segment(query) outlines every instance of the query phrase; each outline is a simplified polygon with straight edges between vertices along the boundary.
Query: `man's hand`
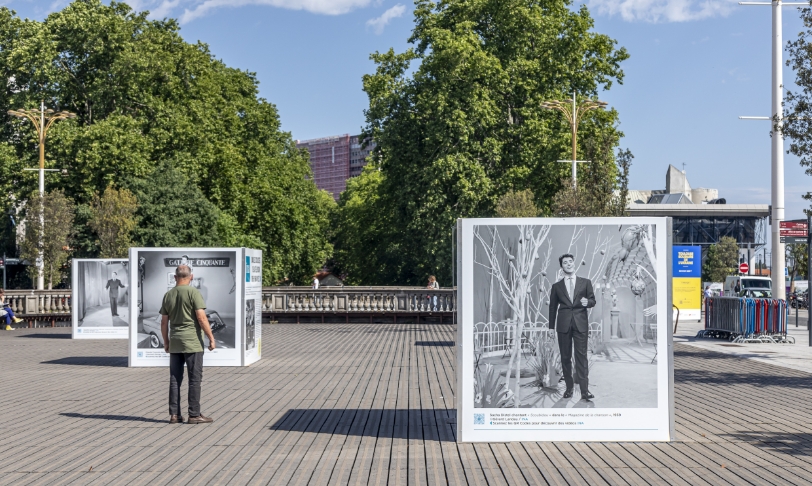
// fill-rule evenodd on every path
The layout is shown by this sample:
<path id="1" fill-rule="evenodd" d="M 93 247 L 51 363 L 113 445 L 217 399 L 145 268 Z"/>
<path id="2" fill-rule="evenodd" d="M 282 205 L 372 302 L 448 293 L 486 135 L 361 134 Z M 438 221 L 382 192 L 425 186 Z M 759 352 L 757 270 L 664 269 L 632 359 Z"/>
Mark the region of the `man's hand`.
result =
<path id="1" fill-rule="evenodd" d="M 167 354 L 169 353 L 169 344 L 165 342 L 164 345 L 164 349 Z"/>
<path id="2" fill-rule="evenodd" d="M 208 347 L 209 351 L 213 351 L 216 347 L 216 345 L 214 337 L 204 309 L 197 309 L 195 312 L 196 317 L 203 331 L 206 335 L 209 341 L 209 345 Z"/>
<path id="3" fill-rule="evenodd" d="M 585 297 L 580 300 L 582 306 L 586 307 L 588 304 L 588 299 L 586 299 Z"/>

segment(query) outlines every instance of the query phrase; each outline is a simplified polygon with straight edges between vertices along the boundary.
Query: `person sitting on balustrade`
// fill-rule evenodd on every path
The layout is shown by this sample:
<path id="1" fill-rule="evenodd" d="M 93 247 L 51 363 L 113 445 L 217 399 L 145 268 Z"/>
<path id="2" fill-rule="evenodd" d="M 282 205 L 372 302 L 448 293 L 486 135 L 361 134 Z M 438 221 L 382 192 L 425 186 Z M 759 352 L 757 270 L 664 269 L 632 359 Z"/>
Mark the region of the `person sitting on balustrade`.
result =
<path id="1" fill-rule="evenodd" d="M 0 318 L 5 319 L 5 330 L 13 330 L 10 325 L 13 323 L 17 323 L 22 322 L 22 319 L 18 318 L 14 315 L 13 311 L 9 305 L 5 301 L 5 292 L 0 288 Z"/>

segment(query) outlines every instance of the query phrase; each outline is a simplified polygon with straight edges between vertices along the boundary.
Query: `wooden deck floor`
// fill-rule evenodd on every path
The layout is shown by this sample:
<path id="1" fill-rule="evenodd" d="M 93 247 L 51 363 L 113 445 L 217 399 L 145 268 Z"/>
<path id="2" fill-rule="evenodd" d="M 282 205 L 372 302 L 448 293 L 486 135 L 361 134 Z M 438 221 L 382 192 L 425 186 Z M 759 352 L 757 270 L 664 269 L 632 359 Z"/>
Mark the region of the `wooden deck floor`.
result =
<path id="1" fill-rule="evenodd" d="M 317 484 L 374 484 L 589 485 L 812 484 L 812 375 L 680 345 L 676 347 L 676 399 L 678 443 L 502 443 L 457 445 L 455 441 L 453 325 L 302 324 L 263 326 L 263 360 L 249 368 L 207 368 L 204 374 L 203 411 L 217 420 L 211 425 L 167 425 L 167 369 L 126 368 L 126 341 L 71 341 L 65 329 L 35 329 L 0 333 L 0 484 L 173 484 Z"/>

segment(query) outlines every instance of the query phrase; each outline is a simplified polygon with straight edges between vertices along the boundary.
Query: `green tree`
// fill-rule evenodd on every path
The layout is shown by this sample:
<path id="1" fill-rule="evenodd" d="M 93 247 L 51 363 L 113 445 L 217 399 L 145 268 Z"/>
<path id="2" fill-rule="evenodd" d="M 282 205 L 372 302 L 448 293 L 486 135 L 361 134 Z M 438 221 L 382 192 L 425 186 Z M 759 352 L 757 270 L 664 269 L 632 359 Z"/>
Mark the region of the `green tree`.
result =
<path id="1" fill-rule="evenodd" d="M 587 141 L 587 155 L 593 159 L 584 170 L 578 172 L 578 186 L 572 187 L 571 178 L 562 180 L 562 189 L 553 197 L 551 212 L 554 216 L 565 217 L 601 217 L 622 216 L 626 215 L 626 208 L 628 201 L 628 177 L 633 156 L 629 150 L 619 150 L 617 155 L 613 161 L 605 157 L 601 157 L 601 150 L 588 150 L 594 146 Z"/>
<path id="2" fill-rule="evenodd" d="M 533 193 L 529 188 L 521 191 L 510 191 L 503 195 L 499 200 L 496 207 L 496 216 L 505 218 L 512 217 L 534 217 L 539 215 L 539 211 L 535 204 Z"/>
<path id="3" fill-rule="evenodd" d="M 709 246 L 707 256 L 703 268 L 703 276 L 705 281 L 714 282 L 724 282 L 727 276 L 735 274 L 737 271 L 739 252 L 738 246 L 735 239 L 731 237 L 721 237 L 718 243 Z"/>
<path id="4" fill-rule="evenodd" d="M 75 213 L 73 204 L 61 190 L 53 190 L 41 196 L 36 192 L 29 197 L 25 212 L 25 224 L 19 227 L 25 229 L 21 242 L 20 256 L 30 262 L 40 262 L 40 253 L 43 269 L 43 274 L 48 290 L 62 282 L 70 250 L 71 238 Z M 36 265 L 32 265 L 27 268 L 30 276 L 35 282 L 38 276 L 39 270 Z"/>
<path id="5" fill-rule="evenodd" d="M 76 234 L 77 255 L 98 256 L 100 251 L 89 225 L 92 199 L 111 183 L 138 196 L 138 225 L 133 231 L 133 243 L 184 243 L 193 246 L 249 243 L 265 251 L 264 275 L 267 283 L 287 277 L 302 283 L 329 258 L 332 248 L 328 240 L 328 215 L 335 204 L 314 186 L 307 153 L 297 150 L 290 134 L 282 131 L 276 107 L 259 96 L 256 74 L 231 68 L 215 58 L 204 43 L 184 43 L 176 20 L 148 20 L 148 12 L 134 12 L 125 3 L 77 0 L 39 22 L 20 19 L 14 12 L 0 7 L 0 77 L 8 81 L 0 92 L 0 142 L 9 145 L 19 166 L 36 166 L 36 137 L 30 125 L 8 118 L 7 109 L 38 106 L 43 98 L 48 107 L 75 111 L 77 119 L 55 125 L 49 133 L 46 166 L 69 169 L 67 178 L 48 176 L 47 186 L 60 188 L 77 203 Z M 21 207 L 37 184 L 34 173 L 17 174 L 12 192 L 14 204 Z M 157 214 L 159 208 L 185 208 L 186 213 Z M 170 186 L 169 181 L 184 182 L 179 186 Z"/>
<path id="6" fill-rule="evenodd" d="M 776 120 L 776 129 L 781 131 L 782 135 L 790 139 L 789 152 L 799 157 L 801 166 L 805 167 L 806 175 L 812 175 L 812 8 L 800 8 L 804 27 L 796 40 L 788 42 L 787 48 L 789 55 L 787 63 L 795 72 L 796 76 L 795 83 L 799 90 L 787 90 L 785 97 L 785 116 L 781 123 Z M 802 196 L 808 201 L 812 201 L 812 192 L 808 192 Z"/>
<path id="7" fill-rule="evenodd" d="M 592 32 L 593 22 L 585 6 L 574 10 L 570 1 L 541 2 L 536 0 L 417 0 L 415 11 L 415 27 L 409 40 L 414 47 L 400 54 L 391 50 L 370 56 L 377 66 L 375 73 L 364 77 L 364 89 L 369 98 L 365 134 L 377 142 L 373 155 L 379 175 L 365 170 L 340 204 L 343 236 L 365 247 L 351 249 L 338 238 L 335 243 L 344 248 L 335 256 L 342 268 L 364 270 L 364 274 L 350 277 L 365 283 L 422 284 L 426 274 L 436 274 L 441 281 L 451 281 L 451 230 L 457 218 L 494 215 L 499 198 L 510 191 L 532 190 L 540 212 L 549 213 L 551 197 L 557 192 L 568 167 L 554 161 L 570 156 L 570 131 L 561 114 L 540 108 L 543 100 L 567 98 L 574 88 L 581 96 L 596 97 L 598 92 L 623 79 L 619 65 L 628 55 L 610 37 Z M 594 111 L 580 124 L 580 144 L 591 138 L 602 141 L 594 146 L 610 158 L 621 134 L 617 129 L 617 111 Z M 372 218 L 349 224 L 350 214 Z M 364 234 L 347 235 L 354 229 Z"/>
<path id="8" fill-rule="evenodd" d="M 107 188 L 102 196 L 94 195 L 91 205 L 91 217 L 89 225 L 97 235 L 101 258 L 127 258 L 128 249 L 131 245 L 131 234 L 136 225 L 135 213 L 138 206 L 136 197 L 127 189 L 118 190 L 111 184 Z"/>

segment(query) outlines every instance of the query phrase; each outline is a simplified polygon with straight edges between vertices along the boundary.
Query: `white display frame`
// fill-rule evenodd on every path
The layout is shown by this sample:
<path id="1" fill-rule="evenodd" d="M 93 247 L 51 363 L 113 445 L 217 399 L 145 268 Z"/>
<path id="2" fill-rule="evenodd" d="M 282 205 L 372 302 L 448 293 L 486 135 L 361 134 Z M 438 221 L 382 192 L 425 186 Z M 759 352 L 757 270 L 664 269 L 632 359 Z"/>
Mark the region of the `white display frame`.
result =
<path id="1" fill-rule="evenodd" d="M 72 295 L 71 309 L 72 335 L 72 339 L 129 339 L 129 323 L 130 315 L 129 311 L 125 317 L 128 321 L 128 327 L 122 327 L 110 326 L 102 327 L 83 327 L 79 325 L 79 318 L 78 313 L 81 304 L 77 297 L 79 290 L 79 270 L 82 265 L 88 263 L 92 263 L 109 264 L 113 263 L 129 265 L 129 259 L 111 258 L 107 259 L 75 258 L 72 261 L 71 285 Z M 131 294 L 129 299 L 132 300 Z M 129 286 L 129 278 L 127 283 Z"/>
<path id="2" fill-rule="evenodd" d="M 259 339 L 256 351 L 250 353 L 245 350 L 245 323 L 246 287 L 252 288 L 250 284 L 246 286 L 246 281 L 251 279 L 252 269 L 245 264 L 246 255 L 260 257 L 259 272 L 259 297 L 260 319 L 255 326 L 261 340 L 261 250 L 242 248 L 221 248 L 180 247 L 178 248 L 130 248 L 129 256 L 130 268 L 130 287 L 138 292 L 140 275 L 139 258 L 151 254 L 155 255 L 171 254 L 170 258 L 186 254 L 192 259 L 199 259 L 219 253 L 233 260 L 228 266 L 234 273 L 233 281 L 234 291 L 226 299 L 234 303 L 234 340 L 233 347 L 226 349 L 219 347 L 212 351 L 205 350 L 203 366 L 227 366 L 231 367 L 246 366 L 261 359 L 261 348 Z M 169 355 L 161 348 L 139 348 L 139 310 L 140 294 L 131 294 L 131 300 L 128 354 L 128 366 L 133 367 L 165 367 L 169 365 Z M 149 285 L 166 285 L 168 277 L 160 274 L 153 277 L 154 281 Z M 174 271 L 174 267 L 167 267 L 167 275 Z"/>
<path id="3" fill-rule="evenodd" d="M 262 250 L 243 248 L 243 258 L 245 266 L 245 279 L 242 296 L 244 315 L 242 323 L 244 340 L 243 351 L 243 366 L 247 366 L 261 359 L 262 345 L 262 272 Z M 247 314 L 249 309 L 248 302 L 253 301 L 254 316 L 253 333 L 253 343 L 248 325 L 249 318 Z"/>
<path id="4" fill-rule="evenodd" d="M 461 219 L 457 221 L 457 248 L 456 259 L 458 290 L 457 329 L 457 396 L 457 442 L 567 441 L 674 441 L 673 332 L 671 277 L 672 273 L 672 218 L 490 218 L 486 219 Z M 474 408 L 474 383 L 474 227 L 485 225 L 553 225 L 557 226 L 598 225 L 608 226 L 649 225 L 655 229 L 656 276 L 657 341 L 656 383 L 657 407 L 651 408 Z M 504 414 L 496 417 L 497 425 L 493 425 L 493 414 Z"/>

